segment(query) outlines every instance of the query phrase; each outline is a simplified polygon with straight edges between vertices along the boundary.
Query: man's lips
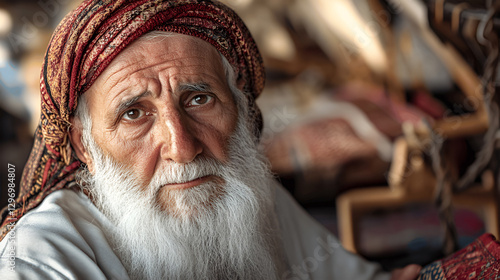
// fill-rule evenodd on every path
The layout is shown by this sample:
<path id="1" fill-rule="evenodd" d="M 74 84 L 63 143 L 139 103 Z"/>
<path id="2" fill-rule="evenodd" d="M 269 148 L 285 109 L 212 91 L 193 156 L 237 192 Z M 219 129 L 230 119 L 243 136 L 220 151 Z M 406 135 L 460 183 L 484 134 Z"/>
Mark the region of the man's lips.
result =
<path id="1" fill-rule="evenodd" d="M 165 187 L 170 190 L 179 190 L 186 189 L 197 186 L 204 183 L 214 179 L 215 176 L 213 175 L 210 175 L 202 177 L 186 182 L 182 183 L 173 183 L 164 185 L 164 187 Z"/>

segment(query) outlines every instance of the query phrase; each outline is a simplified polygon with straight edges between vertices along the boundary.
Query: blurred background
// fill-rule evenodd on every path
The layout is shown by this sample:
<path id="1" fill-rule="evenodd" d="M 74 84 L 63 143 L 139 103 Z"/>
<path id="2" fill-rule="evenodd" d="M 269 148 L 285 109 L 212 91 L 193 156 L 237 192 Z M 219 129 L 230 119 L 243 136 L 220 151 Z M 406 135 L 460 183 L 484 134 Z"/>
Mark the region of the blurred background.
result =
<path id="1" fill-rule="evenodd" d="M 498 112 L 496 90 L 499 86 L 498 67 L 498 39 L 500 20 L 496 1 L 400 0 L 223 0 L 240 14 L 257 41 L 267 69 L 266 89 L 258 100 L 265 124 L 261 139 L 261 146 L 279 180 L 312 215 L 346 242 L 348 248 L 380 263 L 387 269 L 414 263 L 426 264 L 452 251 L 444 245 L 452 243 L 454 249 L 463 247 L 484 232 L 495 230 L 498 238 Z M 40 118 L 39 78 L 43 55 L 52 31 L 66 13 L 80 2 L 72 0 L 0 0 L 0 161 L 1 187 L 0 206 L 7 205 L 7 163 L 16 165 L 16 187 L 32 146 L 32 136 Z M 465 207 L 452 203 L 454 194 L 479 186 L 481 195 L 467 197 Z M 394 204 L 390 197 L 393 189 L 415 190 Z M 354 203 L 355 198 L 366 197 L 368 202 L 374 199 L 373 190 L 384 192 L 377 203 Z M 400 139 L 406 144 L 407 150 L 394 149 Z M 421 167 L 430 172 L 411 172 Z M 348 206 L 339 209 L 340 202 Z M 352 232 L 343 230 L 346 224 Z"/>

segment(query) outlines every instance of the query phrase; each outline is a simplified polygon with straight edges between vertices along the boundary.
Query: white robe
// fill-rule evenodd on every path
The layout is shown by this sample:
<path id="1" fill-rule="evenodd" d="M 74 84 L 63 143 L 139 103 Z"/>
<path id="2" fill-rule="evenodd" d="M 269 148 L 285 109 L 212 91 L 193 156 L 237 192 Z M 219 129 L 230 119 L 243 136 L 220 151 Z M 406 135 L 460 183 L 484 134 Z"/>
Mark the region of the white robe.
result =
<path id="1" fill-rule="evenodd" d="M 84 194 L 69 190 L 59 190 L 47 196 L 40 205 L 23 216 L 12 231 L 0 243 L 0 279 L 4 280 L 27 279 L 31 280 L 44 279 L 50 280 L 63 279 L 89 279 L 93 280 L 108 279 L 125 280 L 129 278 L 124 267 L 111 248 L 101 226 L 110 222 L 92 203 Z M 289 268 L 280 278 L 289 280 L 308 279 L 320 280 L 335 279 L 343 280 L 390 279 L 390 274 L 381 271 L 380 267 L 344 250 L 337 239 L 322 226 L 307 214 L 283 188 L 276 183 L 276 207 Z"/>

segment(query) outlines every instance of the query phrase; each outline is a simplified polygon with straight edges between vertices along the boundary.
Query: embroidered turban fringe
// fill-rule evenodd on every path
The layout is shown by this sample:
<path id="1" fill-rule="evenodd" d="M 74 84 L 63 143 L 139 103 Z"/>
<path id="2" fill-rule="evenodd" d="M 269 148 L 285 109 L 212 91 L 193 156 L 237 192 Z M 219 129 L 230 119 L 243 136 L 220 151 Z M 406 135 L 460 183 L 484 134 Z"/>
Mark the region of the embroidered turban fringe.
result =
<path id="1" fill-rule="evenodd" d="M 39 205 L 47 195 L 57 190 L 73 186 L 76 172 L 81 163 L 75 156 L 68 139 L 69 121 L 77 106 L 78 97 L 88 89 L 107 66 L 122 50 L 140 36 L 152 30 L 175 32 L 200 38 L 211 44 L 228 59 L 237 72 L 238 78 L 245 82 L 244 88 L 250 107 L 250 117 L 257 119 L 256 132 L 257 138 L 262 128 L 262 121 L 260 113 L 255 103 L 255 99 L 260 93 L 264 86 L 265 75 L 261 56 L 251 35 L 242 21 L 232 10 L 218 2 L 206 0 L 182 0 L 178 1 L 166 0 L 87 0 L 63 19 L 54 32 L 44 58 L 40 83 L 42 106 L 41 120 L 35 133 L 34 145 L 22 175 L 19 195 L 16 200 L 16 207 L 14 211 L 8 211 L 7 207 L 2 210 L 2 225 L 0 231 L 0 241 L 23 214 Z"/>

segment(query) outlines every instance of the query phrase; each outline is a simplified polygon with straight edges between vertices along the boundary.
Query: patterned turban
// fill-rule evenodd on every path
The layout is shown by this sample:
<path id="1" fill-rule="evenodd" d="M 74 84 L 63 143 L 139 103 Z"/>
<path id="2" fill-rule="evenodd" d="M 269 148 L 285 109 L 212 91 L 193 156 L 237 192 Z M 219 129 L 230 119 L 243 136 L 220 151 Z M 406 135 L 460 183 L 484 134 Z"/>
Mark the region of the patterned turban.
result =
<path id="1" fill-rule="evenodd" d="M 109 64 L 123 49 L 139 37 L 150 31 L 169 31 L 197 37 L 211 44 L 234 66 L 239 79 L 245 82 L 244 88 L 250 107 L 250 118 L 257 119 L 256 132 L 257 137 L 262 126 L 260 113 L 254 101 L 264 87 L 264 70 L 261 56 L 251 35 L 242 21 L 232 10 L 220 3 L 209 0 L 86 0 L 64 18 L 54 32 L 45 55 L 42 68 L 40 85 L 42 106 L 41 120 L 35 133 L 34 145 L 22 176 L 19 195 L 16 200 L 15 210 L 4 208 L 2 212 L 2 226 L 0 230 L 0 240 L 5 236 L 15 223 L 23 214 L 39 205 L 47 195 L 57 190 L 75 186 L 75 173 L 81 164 L 73 152 L 68 137 L 69 120 L 76 110 L 78 97 L 86 91 Z"/>

